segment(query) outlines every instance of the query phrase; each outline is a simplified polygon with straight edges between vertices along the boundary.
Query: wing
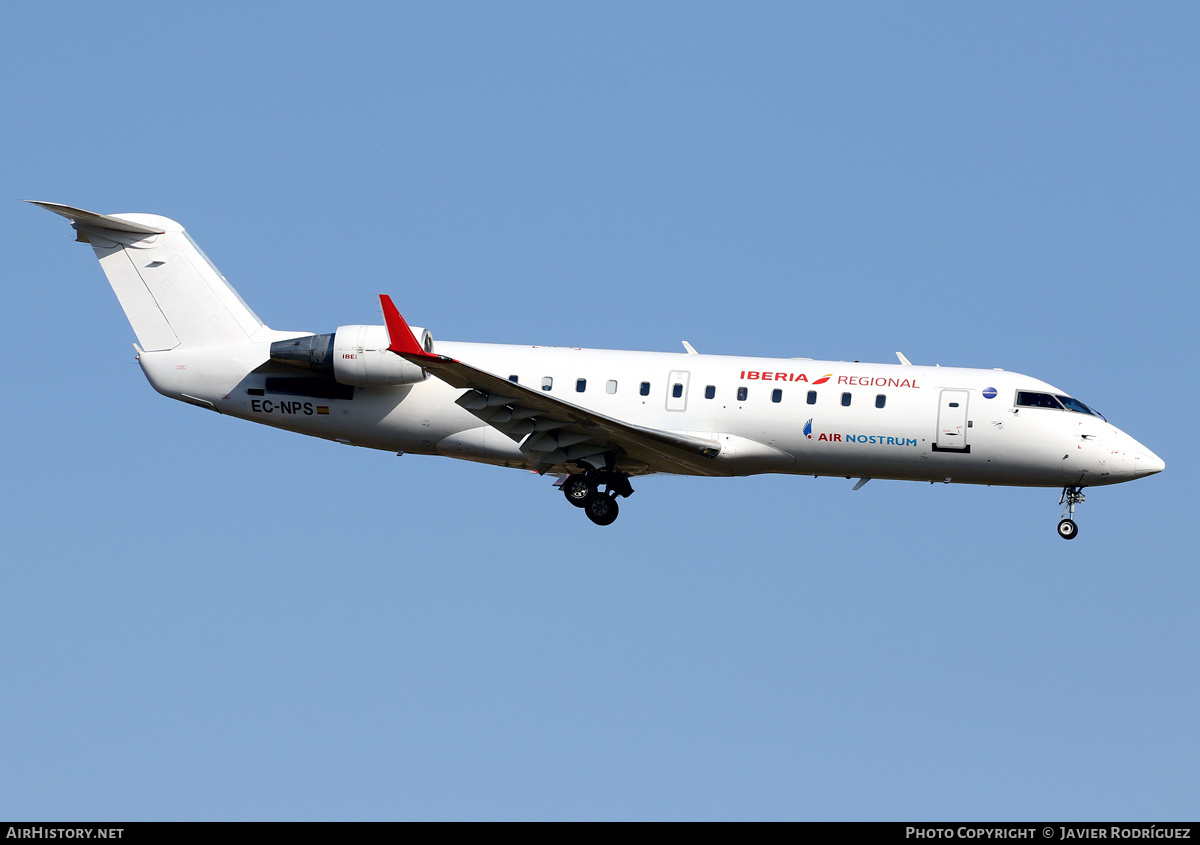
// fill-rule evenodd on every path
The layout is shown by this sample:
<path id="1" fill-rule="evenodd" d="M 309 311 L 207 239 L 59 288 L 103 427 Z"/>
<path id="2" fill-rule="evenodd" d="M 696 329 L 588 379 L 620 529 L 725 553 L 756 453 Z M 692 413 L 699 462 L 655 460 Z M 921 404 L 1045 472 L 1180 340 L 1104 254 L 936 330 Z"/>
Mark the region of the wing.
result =
<path id="1" fill-rule="evenodd" d="M 456 401 L 463 408 L 517 442 L 521 451 L 541 473 L 573 462 L 600 468 L 620 460 L 628 472 L 659 472 L 721 476 L 733 475 L 729 469 L 713 459 L 722 451 L 717 441 L 633 425 L 561 400 L 448 357 L 430 353 L 421 348 L 389 296 L 379 296 L 392 350 L 453 387 L 466 390 Z"/>

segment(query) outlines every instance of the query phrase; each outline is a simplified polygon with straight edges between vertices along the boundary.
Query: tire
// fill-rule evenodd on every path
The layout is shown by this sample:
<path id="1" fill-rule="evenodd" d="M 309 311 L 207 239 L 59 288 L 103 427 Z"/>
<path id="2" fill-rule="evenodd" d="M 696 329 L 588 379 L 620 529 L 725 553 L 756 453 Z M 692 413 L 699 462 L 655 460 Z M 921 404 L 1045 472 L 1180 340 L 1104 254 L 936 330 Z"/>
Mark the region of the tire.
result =
<path id="1" fill-rule="evenodd" d="M 1064 519 L 1059 522 L 1057 530 L 1060 537 L 1069 540 L 1074 539 L 1078 534 L 1078 528 L 1075 522 L 1070 519 Z"/>
<path id="2" fill-rule="evenodd" d="M 603 526 L 608 525 L 615 521 L 619 512 L 619 507 L 615 497 L 602 494 L 590 496 L 585 506 L 585 512 L 587 516 L 593 523 Z"/>
<path id="3" fill-rule="evenodd" d="M 586 506 L 588 499 L 594 491 L 594 485 L 584 475 L 570 475 L 561 486 L 562 491 L 568 502 L 577 507 L 582 508 Z"/>

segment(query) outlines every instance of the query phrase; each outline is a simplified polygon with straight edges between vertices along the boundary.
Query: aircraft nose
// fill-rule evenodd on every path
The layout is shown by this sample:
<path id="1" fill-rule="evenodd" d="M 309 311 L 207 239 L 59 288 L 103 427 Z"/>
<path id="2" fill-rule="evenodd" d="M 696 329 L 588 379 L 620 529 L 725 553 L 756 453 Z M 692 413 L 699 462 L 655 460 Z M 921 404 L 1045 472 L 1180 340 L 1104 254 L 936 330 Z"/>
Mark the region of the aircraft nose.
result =
<path id="1" fill-rule="evenodd" d="M 1107 461 L 1114 482 L 1126 481 L 1144 477 L 1161 472 L 1165 469 L 1165 462 L 1145 446 L 1127 434 L 1114 429 Z"/>
<path id="2" fill-rule="evenodd" d="M 1149 450 L 1143 447 L 1134 452 L 1135 462 L 1135 475 L 1140 477 L 1159 473 L 1165 469 L 1165 462 L 1155 454 Z"/>

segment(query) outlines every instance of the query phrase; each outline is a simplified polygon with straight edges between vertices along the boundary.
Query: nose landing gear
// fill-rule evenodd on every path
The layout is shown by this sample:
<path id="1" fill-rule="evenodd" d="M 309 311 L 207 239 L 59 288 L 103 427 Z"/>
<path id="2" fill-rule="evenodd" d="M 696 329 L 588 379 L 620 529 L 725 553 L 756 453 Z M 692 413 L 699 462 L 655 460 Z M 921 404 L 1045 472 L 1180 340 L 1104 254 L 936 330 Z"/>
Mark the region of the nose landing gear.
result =
<path id="1" fill-rule="evenodd" d="M 617 497 L 627 497 L 632 494 L 633 490 L 626 475 L 609 470 L 604 470 L 570 475 L 561 486 L 564 496 L 574 506 L 584 509 L 589 520 L 598 525 L 608 525 L 615 521 L 619 512 Z M 600 486 L 605 488 L 602 492 Z"/>
<path id="2" fill-rule="evenodd" d="M 1073 518 L 1076 505 L 1085 501 L 1082 487 L 1064 487 L 1060 502 L 1064 507 L 1062 518 L 1058 524 L 1057 528 L 1059 536 L 1066 540 L 1074 539 L 1078 534 L 1078 527 Z"/>

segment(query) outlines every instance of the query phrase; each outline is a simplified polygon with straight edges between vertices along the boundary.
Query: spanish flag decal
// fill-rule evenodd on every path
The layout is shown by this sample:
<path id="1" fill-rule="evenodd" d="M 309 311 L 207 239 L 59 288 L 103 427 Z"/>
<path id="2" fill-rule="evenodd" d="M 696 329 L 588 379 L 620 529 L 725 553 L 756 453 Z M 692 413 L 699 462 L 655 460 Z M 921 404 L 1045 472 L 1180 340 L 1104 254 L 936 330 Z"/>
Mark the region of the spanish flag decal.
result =
<path id="1" fill-rule="evenodd" d="M 329 415 L 329 407 L 325 406 L 317 405 L 317 415 Z"/>

